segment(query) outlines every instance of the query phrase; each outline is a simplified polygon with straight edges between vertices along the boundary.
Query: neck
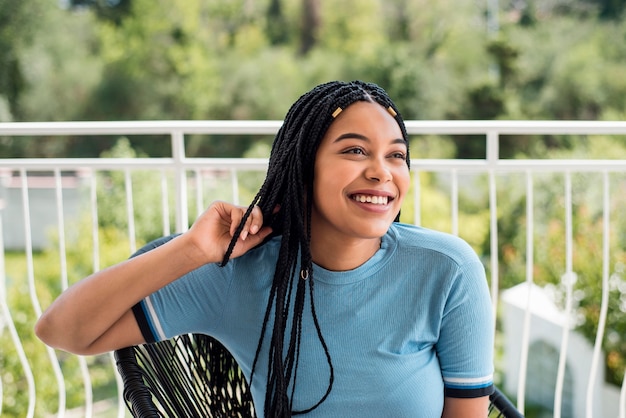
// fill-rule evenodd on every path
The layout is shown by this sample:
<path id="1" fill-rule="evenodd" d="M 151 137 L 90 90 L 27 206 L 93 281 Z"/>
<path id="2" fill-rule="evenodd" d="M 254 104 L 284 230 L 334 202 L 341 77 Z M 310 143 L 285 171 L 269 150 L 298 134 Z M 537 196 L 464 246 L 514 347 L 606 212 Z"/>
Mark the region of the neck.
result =
<path id="1" fill-rule="evenodd" d="M 377 252 L 381 245 L 381 238 L 363 239 L 363 238 L 348 240 L 325 239 L 322 237 L 311 236 L 311 252 L 313 260 L 316 264 L 328 270 L 335 271 L 345 271 L 354 269 L 365 263 L 368 260 Z"/>

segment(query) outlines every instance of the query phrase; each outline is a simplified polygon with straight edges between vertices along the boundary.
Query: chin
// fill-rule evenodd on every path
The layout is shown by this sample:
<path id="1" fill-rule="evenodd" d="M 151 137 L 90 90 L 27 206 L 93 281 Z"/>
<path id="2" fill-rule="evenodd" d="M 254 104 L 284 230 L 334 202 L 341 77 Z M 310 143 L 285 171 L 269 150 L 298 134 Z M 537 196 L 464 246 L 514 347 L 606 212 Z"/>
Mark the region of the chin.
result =
<path id="1" fill-rule="evenodd" d="M 365 239 L 370 239 L 379 238 L 385 235 L 391 226 L 391 222 L 381 225 L 369 225 L 369 227 L 362 230 L 360 235 Z"/>

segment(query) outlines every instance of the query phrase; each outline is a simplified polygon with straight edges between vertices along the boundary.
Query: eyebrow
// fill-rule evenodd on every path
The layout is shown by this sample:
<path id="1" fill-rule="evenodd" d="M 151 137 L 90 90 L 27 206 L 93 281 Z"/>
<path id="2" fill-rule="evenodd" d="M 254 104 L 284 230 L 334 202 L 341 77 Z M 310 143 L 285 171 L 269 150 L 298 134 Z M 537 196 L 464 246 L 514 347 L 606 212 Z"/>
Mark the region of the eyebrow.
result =
<path id="1" fill-rule="evenodd" d="M 346 139 L 356 139 L 365 141 L 370 143 L 370 139 L 366 136 L 358 133 L 349 133 L 351 132 L 342 134 L 336 138 L 332 141 L 336 143 Z M 396 138 L 391 141 L 392 144 L 400 143 L 401 144 L 405 144 L 406 146 L 406 141 L 402 138 Z"/>

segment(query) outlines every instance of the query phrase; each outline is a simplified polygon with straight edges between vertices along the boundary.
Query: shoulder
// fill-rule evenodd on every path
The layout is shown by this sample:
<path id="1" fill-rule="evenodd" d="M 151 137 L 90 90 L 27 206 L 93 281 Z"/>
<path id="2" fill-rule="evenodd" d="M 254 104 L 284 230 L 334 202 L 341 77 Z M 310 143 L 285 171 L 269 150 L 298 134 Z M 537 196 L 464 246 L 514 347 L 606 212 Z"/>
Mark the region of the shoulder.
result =
<path id="1" fill-rule="evenodd" d="M 256 276 L 269 275 L 273 275 L 273 273 L 280 248 L 281 237 L 277 236 L 261 244 L 242 255 L 229 261 L 226 266 L 230 266 L 233 274 L 253 274 Z"/>
<path id="2" fill-rule="evenodd" d="M 479 262 L 478 255 L 470 245 L 464 240 L 457 236 L 447 233 L 409 224 L 395 223 L 391 226 L 388 234 L 392 240 L 396 240 L 399 251 L 414 253 L 428 254 L 433 257 L 442 258 L 446 258 L 458 265 Z"/>
<path id="3" fill-rule="evenodd" d="M 249 252 L 238 258 L 244 260 L 251 260 L 252 262 L 256 262 L 260 260 L 266 260 L 268 257 L 277 256 L 279 252 L 282 238 L 282 236 L 275 236 L 271 238 L 248 251 Z"/>

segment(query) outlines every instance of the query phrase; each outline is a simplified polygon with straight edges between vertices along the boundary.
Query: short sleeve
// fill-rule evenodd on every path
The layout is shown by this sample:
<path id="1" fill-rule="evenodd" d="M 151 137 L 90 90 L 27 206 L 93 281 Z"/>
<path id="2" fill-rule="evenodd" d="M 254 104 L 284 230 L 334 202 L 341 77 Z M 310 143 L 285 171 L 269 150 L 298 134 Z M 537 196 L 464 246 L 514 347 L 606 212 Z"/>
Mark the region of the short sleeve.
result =
<path id="1" fill-rule="evenodd" d="M 217 324 L 222 313 L 224 302 L 230 283 L 228 279 L 230 266 L 220 267 L 216 264 L 207 264 L 185 275 L 150 295 L 133 306 L 132 310 L 138 325 L 146 342 L 150 343 L 167 339 L 177 335 L 195 332 L 210 333 L 212 324 Z M 158 239 L 147 244 L 135 253 L 133 257 L 151 250 L 173 239 L 175 235 Z"/>
<path id="2" fill-rule="evenodd" d="M 445 387 L 445 397 L 472 398 L 490 395 L 493 391 L 493 363 L 494 329 L 493 310 L 483 265 L 477 261 L 458 266 L 458 274 L 452 282 L 444 310 L 439 339 L 436 346 Z"/>

